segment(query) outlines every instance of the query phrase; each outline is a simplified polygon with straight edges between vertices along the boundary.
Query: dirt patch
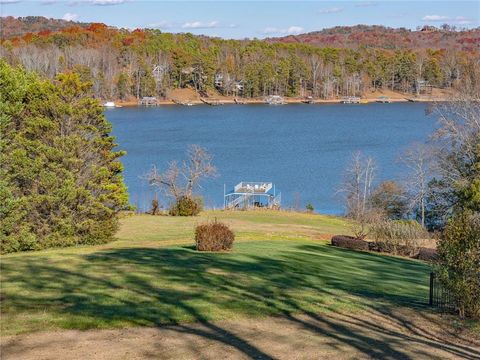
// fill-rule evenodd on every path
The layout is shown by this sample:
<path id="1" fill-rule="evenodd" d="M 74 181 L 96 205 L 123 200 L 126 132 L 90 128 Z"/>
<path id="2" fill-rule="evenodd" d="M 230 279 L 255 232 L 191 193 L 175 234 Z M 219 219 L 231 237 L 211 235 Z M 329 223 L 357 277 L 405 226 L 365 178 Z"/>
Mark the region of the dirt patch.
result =
<path id="1" fill-rule="evenodd" d="M 416 312 L 410 309 L 379 310 L 355 314 L 327 313 L 253 319 L 238 319 L 212 323 L 208 322 L 151 328 L 135 328 L 115 330 L 105 330 L 45 332 L 1 338 L 2 359 L 192 359 L 317 359 L 321 358 L 346 359 L 471 359 L 480 358 L 480 342 L 476 336 L 456 331 L 448 326 L 448 320 L 436 314 Z"/>
<path id="2" fill-rule="evenodd" d="M 168 96 L 167 97 L 174 100 L 178 102 L 193 101 L 197 101 L 201 100 L 199 95 L 194 89 L 190 88 L 183 88 L 181 89 L 175 89 L 168 92 Z"/>

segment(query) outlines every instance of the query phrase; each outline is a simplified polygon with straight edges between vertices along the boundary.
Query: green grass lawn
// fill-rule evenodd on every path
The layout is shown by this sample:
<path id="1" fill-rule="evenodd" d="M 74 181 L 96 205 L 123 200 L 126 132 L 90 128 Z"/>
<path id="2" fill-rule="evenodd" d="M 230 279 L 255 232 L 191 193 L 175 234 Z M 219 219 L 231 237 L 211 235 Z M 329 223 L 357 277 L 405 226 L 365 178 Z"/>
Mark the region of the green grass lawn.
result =
<path id="1" fill-rule="evenodd" d="M 418 261 L 339 249 L 327 245 L 322 239 L 333 233 L 349 233 L 345 220 L 326 216 L 277 212 L 218 212 L 205 212 L 197 218 L 177 218 L 158 216 L 132 216 L 123 219 L 117 241 L 105 245 L 51 250 L 32 253 L 1 256 L 1 288 L 2 335 L 62 328 L 72 329 L 104 328 L 215 320 L 249 316 L 263 316 L 308 311 L 314 312 L 342 310 L 355 311 L 362 308 L 398 305 L 422 306 L 427 302 L 429 266 Z M 198 253 L 192 248 L 194 224 L 213 218 L 229 223 L 237 234 L 237 241 L 231 253 Z"/>

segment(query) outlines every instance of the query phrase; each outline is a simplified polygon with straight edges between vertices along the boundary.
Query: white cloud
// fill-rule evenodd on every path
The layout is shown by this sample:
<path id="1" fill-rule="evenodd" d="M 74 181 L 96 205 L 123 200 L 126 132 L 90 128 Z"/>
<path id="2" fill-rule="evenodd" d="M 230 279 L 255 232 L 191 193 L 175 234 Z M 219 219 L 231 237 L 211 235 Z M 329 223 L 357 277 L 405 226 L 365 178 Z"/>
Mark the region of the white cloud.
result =
<path id="1" fill-rule="evenodd" d="M 304 31 L 305 30 L 301 27 L 297 26 L 291 26 L 287 29 L 287 33 L 290 34 L 298 34 Z"/>
<path id="2" fill-rule="evenodd" d="M 282 29 L 280 29 L 273 27 L 268 27 L 263 30 L 264 35 L 265 34 L 269 34 L 280 33 L 278 32 Z"/>
<path id="3" fill-rule="evenodd" d="M 465 25 L 467 25 L 473 23 L 473 21 L 469 19 L 462 16 L 451 17 L 442 15 L 425 15 L 421 20 L 428 22 L 446 22 L 454 24 Z"/>
<path id="4" fill-rule="evenodd" d="M 456 24 L 465 25 L 472 24 L 473 22 L 473 21 L 461 16 L 456 16 L 458 17 L 455 17 L 454 21 Z"/>
<path id="5" fill-rule="evenodd" d="M 11 4 L 18 3 L 22 0 L 0 0 L 0 4 Z"/>
<path id="6" fill-rule="evenodd" d="M 128 1 L 126 0 L 91 0 L 91 2 L 94 6 L 95 5 L 105 6 L 122 4 Z"/>
<path id="7" fill-rule="evenodd" d="M 110 6 L 123 4 L 133 0 L 73 0 L 68 3 L 69 6 L 74 6 L 84 4 L 89 4 L 99 6 Z"/>
<path id="8" fill-rule="evenodd" d="M 201 29 L 218 28 L 220 24 L 219 23 L 218 21 L 203 22 L 199 21 L 195 21 L 191 22 L 188 22 L 184 23 L 181 27 L 183 29 Z"/>
<path id="9" fill-rule="evenodd" d="M 39 3 L 41 3 L 41 5 L 52 5 L 57 3 L 59 1 L 55 0 L 43 0 Z"/>
<path id="10" fill-rule="evenodd" d="M 333 8 L 322 9 L 318 11 L 318 13 L 323 14 L 329 14 L 342 12 L 344 9 L 341 7 L 331 7 Z"/>
<path id="11" fill-rule="evenodd" d="M 78 18 L 78 14 L 70 13 L 68 12 L 63 15 L 62 20 L 69 21 L 73 21 L 77 19 Z"/>
<path id="12" fill-rule="evenodd" d="M 287 28 L 268 27 L 263 30 L 264 35 L 265 34 L 288 35 L 293 35 L 302 33 L 305 30 L 301 27 L 297 26 L 291 26 Z"/>
<path id="13" fill-rule="evenodd" d="M 446 16 L 438 15 L 427 15 L 422 18 L 423 21 L 443 21 L 450 20 L 450 17 Z"/>
<path id="14" fill-rule="evenodd" d="M 360 2 L 355 4 L 356 7 L 364 7 L 377 6 L 378 4 L 377 2 L 369 1 L 363 1 L 365 2 Z"/>
<path id="15" fill-rule="evenodd" d="M 163 29 L 170 29 L 176 27 L 176 25 L 175 24 L 168 21 L 163 21 L 163 20 L 156 23 L 152 23 L 147 25 L 148 28 Z"/>
<path id="16" fill-rule="evenodd" d="M 196 21 L 181 23 L 163 20 L 158 22 L 154 23 L 147 24 L 146 27 L 150 28 L 163 29 L 202 29 L 225 28 L 235 28 L 238 26 L 233 23 L 226 25 L 227 24 L 222 24 L 218 21 L 212 21 L 208 22 Z"/>

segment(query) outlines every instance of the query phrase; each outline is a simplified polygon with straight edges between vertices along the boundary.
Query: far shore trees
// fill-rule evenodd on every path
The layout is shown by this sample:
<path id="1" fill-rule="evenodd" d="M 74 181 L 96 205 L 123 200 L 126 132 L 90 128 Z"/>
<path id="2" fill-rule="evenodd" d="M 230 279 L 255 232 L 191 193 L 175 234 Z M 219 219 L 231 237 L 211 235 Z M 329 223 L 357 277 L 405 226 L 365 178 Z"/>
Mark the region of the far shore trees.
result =
<path id="1" fill-rule="evenodd" d="M 173 201 L 171 205 L 169 213 L 173 215 L 188 216 L 197 215 L 202 206 L 201 199 L 193 193 L 200 185 L 201 180 L 205 178 L 209 178 L 217 176 L 217 168 L 212 164 L 213 157 L 207 150 L 197 145 L 191 145 L 186 152 L 186 159 L 180 164 L 176 161 L 171 161 L 164 172 L 160 173 L 155 166 L 147 173 L 146 178 L 150 184 L 162 190 L 165 195 Z"/>
<path id="2" fill-rule="evenodd" d="M 276 94 L 284 96 L 311 96 L 324 99 L 367 94 L 372 90 L 391 90 L 420 95 L 424 92 L 429 92 L 430 86 L 460 90 L 478 79 L 480 66 L 478 62 L 478 47 L 474 46 L 479 30 L 445 33 L 441 31 L 426 33 L 372 26 L 339 27 L 305 35 L 309 38 L 318 36 L 325 41 L 321 46 L 313 46 L 311 41 L 282 43 L 275 40 L 226 40 L 190 34 L 172 34 L 150 29 L 137 29 L 133 31 L 118 29 L 101 24 L 86 24 L 72 23 L 65 28 L 45 33 L 33 34 L 34 30 L 25 35 L 11 36 L 0 41 L 1 54 L 10 64 L 21 64 L 28 70 L 35 71 L 52 79 L 60 72 L 75 71 L 92 80 L 95 97 L 106 99 L 130 99 L 151 96 L 163 97 L 174 89 L 189 88 L 202 92 L 216 90 L 223 95 L 254 97 Z M 27 26 L 21 19 L 7 20 L 4 33 L 15 32 L 19 26 Z M 9 22 L 21 22 L 15 26 L 8 27 Z M 440 42 L 445 49 L 437 49 Z"/>
<path id="3" fill-rule="evenodd" d="M 0 59 L 0 151 L 0 241 L 2 253 L 54 247 L 104 243 L 112 239 L 117 229 L 117 213 L 128 205 L 128 197 L 122 176 L 122 166 L 119 159 L 124 152 L 113 150 L 116 146 L 114 138 L 110 136 L 111 126 L 102 113 L 103 109 L 98 102 L 92 98 L 91 84 L 80 81 L 79 76 L 71 73 L 58 75 L 55 81 L 42 80 L 36 75 L 8 65 Z"/>

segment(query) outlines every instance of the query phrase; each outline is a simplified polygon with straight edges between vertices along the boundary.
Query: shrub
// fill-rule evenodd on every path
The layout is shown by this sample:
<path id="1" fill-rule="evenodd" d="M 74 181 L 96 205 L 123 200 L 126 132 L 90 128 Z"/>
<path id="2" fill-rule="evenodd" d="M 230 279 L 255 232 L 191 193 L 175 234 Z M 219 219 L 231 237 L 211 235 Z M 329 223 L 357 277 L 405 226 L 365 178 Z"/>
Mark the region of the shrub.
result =
<path id="1" fill-rule="evenodd" d="M 436 249 L 421 247 L 418 249 L 418 253 L 417 258 L 421 260 L 432 262 L 436 261 L 438 258 L 438 253 Z"/>
<path id="2" fill-rule="evenodd" d="M 398 244 L 394 244 L 390 242 L 375 241 L 369 243 L 369 249 L 372 251 L 387 253 L 403 256 L 410 257 L 416 257 L 418 254 L 418 249 L 414 247 L 403 245 Z"/>
<path id="3" fill-rule="evenodd" d="M 312 213 L 313 213 L 314 209 L 313 205 L 310 203 L 309 202 L 306 206 L 306 208 L 307 212 Z"/>
<path id="4" fill-rule="evenodd" d="M 450 292 L 453 296 L 461 317 L 480 318 L 480 217 L 480 213 L 464 212 L 450 220 L 438 244 L 439 263 L 438 268 L 439 279 Z"/>
<path id="5" fill-rule="evenodd" d="M 157 198 L 155 198 L 152 200 L 150 214 L 153 215 L 155 215 L 159 213 L 159 203 Z"/>
<path id="6" fill-rule="evenodd" d="M 172 216 L 194 216 L 198 215 L 203 208 L 202 202 L 201 198 L 194 198 L 186 196 L 181 196 L 170 208 L 168 213 Z"/>
<path id="7" fill-rule="evenodd" d="M 429 234 L 418 222 L 411 220 L 387 220 L 372 224 L 371 229 L 375 242 L 371 249 L 380 252 L 386 252 L 398 255 L 407 256 L 413 256 L 417 254 L 420 240 L 429 238 Z"/>
<path id="8" fill-rule="evenodd" d="M 356 215 L 350 223 L 350 228 L 355 238 L 363 240 L 370 234 L 372 225 L 373 224 L 380 222 L 384 220 L 384 214 L 377 209 L 368 209 Z"/>
<path id="9" fill-rule="evenodd" d="M 195 235 L 196 249 L 199 251 L 222 251 L 229 250 L 232 248 L 235 236 L 232 230 L 226 225 L 222 223 L 214 221 L 216 222 L 198 225 L 195 230 Z"/>
<path id="10" fill-rule="evenodd" d="M 404 189 L 399 184 L 394 181 L 385 181 L 375 188 L 369 199 L 369 202 L 372 207 L 381 211 L 390 219 L 401 219 L 405 217 L 408 212 L 408 208 L 407 197 Z"/>
<path id="11" fill-rule="evenodd" d="M 366 241 L 349 236 L 340 235 L 332 236 L 331 243 L 334 247 L 335 246 L 354 250 L 367 251 L 369 250 L 369 246 L 367 241 Z"/>

